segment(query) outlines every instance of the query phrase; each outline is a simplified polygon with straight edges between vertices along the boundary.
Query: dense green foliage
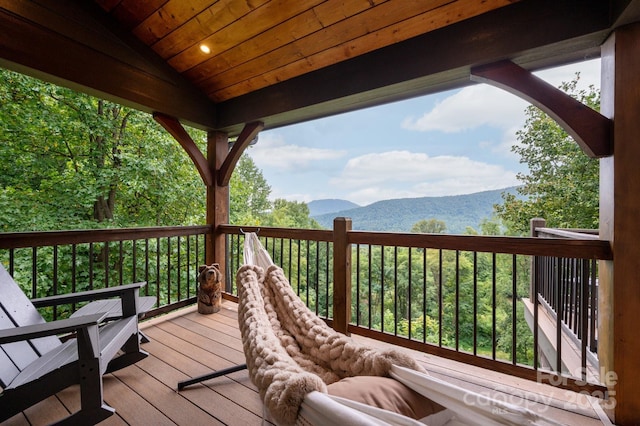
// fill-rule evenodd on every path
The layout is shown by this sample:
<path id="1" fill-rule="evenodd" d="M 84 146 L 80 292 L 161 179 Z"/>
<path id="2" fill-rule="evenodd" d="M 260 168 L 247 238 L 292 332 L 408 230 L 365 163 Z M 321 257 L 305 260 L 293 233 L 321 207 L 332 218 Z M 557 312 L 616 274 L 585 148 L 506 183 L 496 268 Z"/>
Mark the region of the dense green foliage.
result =
<path id="1" fill-rule="evenodd" d="M 178 143 L 147 114 L 6 70 L 0 71 L 0 231 L 11 231 L 204 224 L 206 190 L 193 164 Z M 271 189 L 251 158 L 244 155 L 239 162 L 230 182 L 230 223 L 298 227 L 319 227 L 309 216 L 305 204 L 279 200 L 269 201 Z M 188 129 L 200 149 L 206 151 L 206 135 L 201 131 Z M 285 220 L 282 214 L 291 214 Z"/>
<path id="2" fill-rule="evenodd" d="M 528 297 L 530 257 L 460 251 L 355 245 L 352 257 L 352 301 L 351 322 L 360 326 L 436 345 L 473 353 L 475 344 L 476 353 L 501 360 L 531 365 L 533 361 L 533 336 L 524 318 L 524 308 L 520 298 Z M 282 267 L 294 290 L 311 309 L 320 315 L 329 318 L 333 316 L 333 267 L 331 246 L 322 242 L 263 238 L 263 244 L 275 262 Z M 231 248 L 235 253 L 242 245 Z"/>
<path id="3" fill-rule="evenodd" d="M 419 221 L 412 226 L 411 231 L 413 233 L 446 233 L 446 224 L 444 221 L 433 218 L 428 220 L 424 219 Z"/>
<path id="4" fill-rule="evenodd" d="M 169 135 L 146 114 L 18 74 L 2 70 L 0 76 L 0 224 L 2 231 L 65 229 L 81 228 L 166 225 L 203 223 L 205 190 L 187 155 Z"/>
<path id="5" fill-rule="evenodd" d="M 205 189 L 192 163 L 182 148 L 147 114 L 8 71 L 0 70 L 0 232 L 202 224 L 205 216 Z M 124 283 L 142 279 L 150 281 L 145 292 L 157 295 L 164 302 L 194 295 L 193 279 L 187 266 L 198 267 L 194 247 L 188 260 L 184 248 L 189 243 L 195 247 L 195 237 L 182 238 L 183 252 L 178 249 L 176 240 L 130 241 L 119 243 L 98 243 L 21 249 L 0 252 L 0 260 L 7 268 L 11 259 L 15 278 L 28 294 L 38 297 L 113 285 L 124 279 Z M 187 283 L 190 278 L 192 285 L 174 289 L 158 283 L 165 281 Z M 64 315 L 73 307 L 63 306 L 57 309 L 57 315 Z M 193 132 L 197 142 L 203 147 L 204 135 Z M 135 249 L 138 257 L 136 264 L 130 260 Z M 197 258 L 203 259 L 201 248 Z"/>
<path id="6" fill-rule="evenodd" d="M 264 178 L 261 172 L 249 156 L 243 155 L 237 165 L 231 178 L 230 185 L 230 223 L 235 224 L 254 225 L 258 225 L 262 223 L 268 214 L 271 207 L 271 203 L 268 198 L 271 189 Z"/>
<path id="7" fill-rule="evenodd" d="M 16 73 L 0 69 L 0 232 L 33 231 L 183 225 L 200 225 L 205 223 L 206 189 L 193 163 L 178 143 L 147 114 Z M 11 257 L 15 277 L 28 293 L 38 297 L 144 279 L 150 281 L 145 291 L 158 295 L 163 303 L 194 295 L 198 263 L 204 261 L 204 239 L 193 237 L 73 245 L 0 252 L 0 259 L 7 268 Z M 268 199 L 271 189 L 251 159 L 244 155 L 231 179 L 231 221 L 238 224 L 283 224 L 306 227 L 313 225 L 303 204 L 276 201 L 275 205 Z M 202 151 L 206 151 L 206 135 L 202 131 L 187 129 Z M 31 283 L 34 276 L 37 282 L 32 291 Z M 61 307 L 61 316 L 67 307 Z"/>
<path id="8" fill-rule="evenodd" d="M 496 212 L 512 234 L 525 235 L 529 233 L 529 220 L 538 217 L 546 219 L 548 227 L 598 229 L 599 187 L 599 160 L 588 157 L 571 137 L 554 121 L 537 107 L 529 106 L 526 111 L 528 117 L 524 128 L 517 133 L 519 144 L 512 147 L 512 151 L 520 156 L 520 162 L 528 164 L 529 172 L 517 174 L 518 179 L 523 183 L 517 190 L 521 197 L 508 193 L 503 194 L 504 202 L 497 206 Z M 586 90 L 576 91 L 579 75 L 573 81 L 562 85 L 561 89 L 595 110 L 599 109 L 599 93 L 593 86 Z"/>
<path id="9" fill-rule="evenodd" d="M 516 343 L 515 354 L 518 363 L 531 364 L 533 351 L 531 333 L 525 321 L 520 297 L 527 297 L 528 285 L 527 259 L 503 255 L 496 256 L 495 261 L 491 254 L 432 250 L 415 250 L 374 247 L 370 254 L 367 249 L 361 249 L 360 262 L 372 263 L 372 268 L 359 269 L 359 278 L 362 290 L 351 297 L 368 302 L 357 304 L 360 308 L 354 321 L 376 328 L 381 324 L 383 331 L 395 333 L 431 343 L 469 352 L 473 352 L 475 342 L 478 353 L 489 356 L 495 351 L 497 359 L 512 360 L 514 338 Z M 370 274 L 372 300 L 367 301 Z M 496 275 L 491 274 L 495 265 Z"/>

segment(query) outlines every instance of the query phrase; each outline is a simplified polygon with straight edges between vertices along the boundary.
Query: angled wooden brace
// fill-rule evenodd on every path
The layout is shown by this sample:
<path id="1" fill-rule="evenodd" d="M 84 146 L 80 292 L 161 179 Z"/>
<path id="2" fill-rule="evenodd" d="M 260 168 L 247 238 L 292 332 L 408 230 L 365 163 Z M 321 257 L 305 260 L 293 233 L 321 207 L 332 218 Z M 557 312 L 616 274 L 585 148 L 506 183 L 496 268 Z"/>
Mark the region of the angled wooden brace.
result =
<path id="1" fill-rule="evenodd" d="M 218 181 L 218 185 L 223 187 L 228 185 L 234 169 L 242 154 L 261 130 L 265 127 L 263 122 L 257 121 L 245 125 L 229 153 L 221 166 L 217 176 Z"/>
<path id="2" fill-rule="evenodd" d="M 196 145 L 192 138 L 186 131 L 179 121 L 173 117 L 160 113 L 153 113 L 153 118 L 167 130 L 180 144 L 194 163 L 202 179 L 207 186 L 212 186 L 214 183 L 213 173 L 210 168 L 206 158 Z"/>
<path id="3" fill-rule="evenodd" d="M 555 120 L 579 145 L 586 154 L 594 158 L 609 156 L 613 154 L 613 144 L 612 121 L 526 70 L 510 61 L 506 60 L 470 69 L 471 71 L 470 80 L 489 84 L 498 87 L 526 100 L 542 110 Z"/>

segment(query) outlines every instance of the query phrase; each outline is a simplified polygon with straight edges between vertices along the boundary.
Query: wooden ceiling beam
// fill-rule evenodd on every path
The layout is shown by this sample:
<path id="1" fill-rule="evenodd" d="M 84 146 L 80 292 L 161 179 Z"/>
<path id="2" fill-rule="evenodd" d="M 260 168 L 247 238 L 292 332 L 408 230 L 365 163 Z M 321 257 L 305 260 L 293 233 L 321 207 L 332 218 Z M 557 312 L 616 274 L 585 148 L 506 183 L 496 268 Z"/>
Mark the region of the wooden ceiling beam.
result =
<path id="1" fill-rule="evenodd" d="M 616 24 L 638 20 L 638 0 L 523 0 L 488 13 L 352 58 L 221 103 L 217 105 L 140 41 L 116 23 L 115 19 L 93 2 L 69 0 L 0 1 L 0 65 L 12 69 L 148 112 L 157 111 L 199 128 L 224 132 L 232 136 L 238 135 L 246 123 L 261 121 L 271 128 L 468 85 L 470 68 L 507 59 L 530 71 L 600 56 L 600 45 Z"/>
<path id="2" fill-rule="evenodd" d="M 489 84 L 507 91 L 529 102 L 544 111 L 560 125 L 579 145 L 586 154 L 593 158 L 605 157 L 613 154 L 612 123 L 609 119 L 524 69 L 510 61 L 500 61 L 500 62 L 471 69 L 471 79 L 477 82 Z"/>
<path id="3" fill-rule="evenodd" d="M 117 26 L 107 14 L 91 2 L 62 0 L 39 0 L 35 1 L 3 1 L 0 6 L 0 66 L 1 66 L 150 113 L 157 111 L 180 118 L 182 122 L 207 130 L 214 129 L 216 118 L 215 104 L 164 62 L 152 51 Z"/>
<path id="4" fill-rule="evenodd" d="M 491 63 L 508 58 L 531 70 L 598 57 L 601 45 L 612 25 L 608 2 L 571 0 L 523 0 L 514 4 L 339 63 L 218 104 L 218 129 L 237 135 L 244 123 L 259 120 L 264 121 L 267 129 L 384 103 L 470 85 L 469 74 L 471 67 L 481 64 Z M 527 29 L 524 37 L 523 28 Z"/>

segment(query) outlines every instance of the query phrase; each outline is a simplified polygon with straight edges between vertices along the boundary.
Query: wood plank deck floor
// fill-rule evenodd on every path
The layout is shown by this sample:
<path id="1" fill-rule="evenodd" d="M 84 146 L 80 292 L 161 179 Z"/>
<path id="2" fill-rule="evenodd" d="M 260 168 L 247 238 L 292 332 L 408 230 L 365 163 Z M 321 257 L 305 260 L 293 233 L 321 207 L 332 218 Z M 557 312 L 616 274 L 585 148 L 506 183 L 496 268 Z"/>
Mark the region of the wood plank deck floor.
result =
<path id="1" fill-rule="evenodd" d="M 208 316 L 197 314 L 195 306 L 144 322 L 140 326 L 151 341 L 142 346 L 151 356 L 134 365 L 104 377 L 105 402 L 116 409 L 116 413 L 99 425 L 258 425 L 263 423 L 262 407 L 256 387 L 251 383 L 246 370 L 190 386 L 177 393 L 177 382 L 243 363 L 245 360 L 237 324 L 237 305 L 226 300 L 220 313 Z M 472 390 L 509 402 L 521 404 L 533 410 L 541 412 L 563 424 L 585 426 L 611 424 L 600 420 L 592 399 L 585 396 L 421 353 L 410 351 L 431 374 Z M 76 388 L 72 387 L 38 404 L 6 421 L 2 425 L 46 425 L 78 410 L 79 402 Z M 385 343 L 353 336 L 373 346 L 385 346 Z"/>

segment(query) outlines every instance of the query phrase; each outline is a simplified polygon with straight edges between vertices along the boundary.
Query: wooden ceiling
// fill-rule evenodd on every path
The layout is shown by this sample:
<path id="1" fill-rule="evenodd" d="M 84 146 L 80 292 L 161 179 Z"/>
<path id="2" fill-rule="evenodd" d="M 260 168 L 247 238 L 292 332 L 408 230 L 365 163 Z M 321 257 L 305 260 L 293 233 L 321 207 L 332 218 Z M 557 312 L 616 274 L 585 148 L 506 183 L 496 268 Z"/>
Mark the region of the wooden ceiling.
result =
<path id="1" fill-rule="evenodd" d="M 378 49 L 510 4 L 516 0 L 488 0 L 480 2 L 441 0 L 408 1 L 404 0 L 274 0 L 208 0 L 192 1 L 178 0 L 142 2 L 138 0 L 120 1 L 98 0 L 99 4 L 128 30 L 201 90 L 214 102 L 219 103 Z M 206 46 L 211 53 L 203 53 L 200 46 Z"/>
<path id="2" fill-rule="evenodd" d="M 225 0 L 77 0 L 0 0 L 0 65 L 49 80 L 147 111 L 166 114 L 198 127 L 237 134 L 245 123 L 260 120 L 269 128 L 469 84 L 469 68 L 507 58 L 530 70 L 598 56 L 600 45 L 614 26 L 638 19 L 639 0 Z"/>

